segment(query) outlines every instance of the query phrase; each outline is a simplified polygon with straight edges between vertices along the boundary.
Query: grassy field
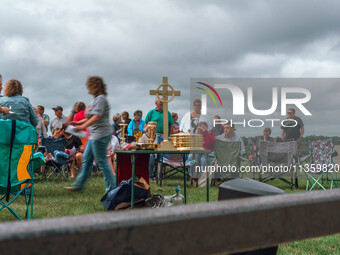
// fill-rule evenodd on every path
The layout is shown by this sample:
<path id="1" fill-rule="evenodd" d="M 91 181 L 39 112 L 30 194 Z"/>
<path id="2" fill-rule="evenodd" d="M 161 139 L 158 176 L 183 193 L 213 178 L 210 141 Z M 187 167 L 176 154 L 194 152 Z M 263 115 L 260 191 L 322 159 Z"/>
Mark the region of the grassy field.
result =
<path id="1" fill-rule="evenodd" d="M 71 184 L 71 182 L 61 180 L 54 182 L 38 179 L 34 187 L 34 218 L 36 219 L 87 214 L 101 212 L 106 212 L 100 201 L 105 192 L 104 183 L 102 176 L 94 176 L 90 178 L 84 191 L 74 193 L 64 190 L 63 187 Z M 284 244 L 279 246 L 279 254 L 283 255 L 294 254 L 340 254 L 340 234 L 336 235 Z M 175 193 L 175 189 L 178 185 L 183 186 L 183 182 L 182 175 L 177 175 L 169 179 L 164 181 L 163 186 L 159 187 L 155 182 L 151 182 L 151 192 L 166 195 L 171 195 Z M 197 203 L 206 201 L 206 188 L 192 187 L 188 181 L 187 189 L 188 203 Z M 284 190 L 288 193 L 295 192 L 304 192 L 305 184 L 304 180 L 300 181 L 300 188 L 292 191 L 288 185 L 276 180 L 268 183 Z M 17 220 L 6 210 L 0 212 L 0 222 L 15 221 Z M 210 201 L 216 201 L 218 194 L 218 186 L 210 188 Z M 20 216 L 24 215 L 24 208 L 23 203 L 16 201 L 14 206 L 19 212 Z"/>

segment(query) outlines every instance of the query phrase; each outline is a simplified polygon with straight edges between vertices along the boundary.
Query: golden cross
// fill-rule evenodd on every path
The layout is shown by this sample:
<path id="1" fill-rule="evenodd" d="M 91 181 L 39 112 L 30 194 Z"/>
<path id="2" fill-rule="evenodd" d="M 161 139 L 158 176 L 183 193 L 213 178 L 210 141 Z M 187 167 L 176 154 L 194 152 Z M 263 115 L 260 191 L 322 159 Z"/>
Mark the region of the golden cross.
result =
<path id="1" fill-rule="evenodd" d="M 163 82 L 162 84 L 158 86 L 157 90 L 150 90 L 150 95 L 157 95 L 157 99 L 158 97 L 163 103 L 163 129 L 164 143 L 168 144 L 169 129 L 168 124 L 168 103 L 173 100 L 175 96 L 180 96 L 182 92 L 178 91 L 175 91 L 173 87 L 169 84 L 168 83 L 168 77 L 163 77 Z M 171 96 L 170 100 L 167 96 Z M 167 147 L 167 149 L 171 149 L 173 148 Z M 161 95 L 163 98 L 162 100 L 160 97 Z M 162 146 L 163 142 L 161 145 L 161 149 L 163 147 Z M 163 145 L 164 151 L 165 149 Z M 170 89 L 170 90 L 167 89 L 171 88 Z"/>

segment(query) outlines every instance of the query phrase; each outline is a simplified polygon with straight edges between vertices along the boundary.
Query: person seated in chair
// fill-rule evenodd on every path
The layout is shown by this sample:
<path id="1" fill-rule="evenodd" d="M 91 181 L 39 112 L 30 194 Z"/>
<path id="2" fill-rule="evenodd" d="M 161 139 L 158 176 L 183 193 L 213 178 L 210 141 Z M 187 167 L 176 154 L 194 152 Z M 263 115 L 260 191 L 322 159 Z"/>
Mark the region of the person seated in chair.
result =
<path id="1" fill-rule="evenodd" d="M 241 137 L 237 135 L 236 136 L 235 130 L 236 132 L 235 126 L 230 122 L 226 122 L 228 123 L 224 124 L 224 133 L 216 137 L 216 141 L 218 140 L 224 142 L 230 143 L 235 142 L 240 142 L 241 147 L 239 153 L 241 154 L 238 156 L 243 156 L 245 153 L 245 148 L 244 143 Z M 229 173 L 229 176 L 223 176 L 224 174 L 223 172 L 221 177 L 221 173 L 219 173 L 220 178 L 219 176 L 217 179 L 218 182 L 222 176 L 223 179 L 224 178 L 230 179 L 231 178 L 237 178 L 239 177 L 239 173 L 237 172 L 233 172 Z M 240 161 L 240 158 L 238 158 L 238 161 Z"/>
<path id="2" fill-rule="evenodd" d="M 117 156 L 115 152 L 114 152 L 119 146 L 119 141 L 117 137 L 113 135 L 112 136 L 111 140 L 108 144 L 107 151 L 107 156 L 108 162 L 111 168 L 113 175 L 116 176 L 116 158 Z"/>
<path id="3" fill-rule="evenodd" d="M 128 132 L 128 136 L 133 136 L 133 131 L 142 131 L 144 135 L 144 132 L 145 134 L 144 127 L 145 123 L 143 119 L 142 121 L 142 111 L 140 110 L 136 110 L 134 113 L 134 119 L 131 121 L 130 122 L 127 128 Z"/>
<path id="4" fill-rule="evenodd" d="M 6 113 L 6 115 L 1 114 L 0 119 L 14 119 L 26 122 L 30 124 L 35 127 L 37 126 L 38 120 L 33 108 L 28 98 L 23 96 L 23 87 L 20 81 L 15 79 L 10 79 L 6 84 L 4 93 L 4 97 L 0 97 L 0 105 L 3 109 L 1 111 Z M 11 108 L 10 112 L 6 109 Z"/>
<path id="5" fill-rule="evenodd" d="M 71 177 L 71 178 L 75 178 L 75 172 L 74 168 L 76 164 L 79 168 L 81 168 L 82 162 L 82 158 L 84 150 L 84 147 L 80 138 L 69 133 L 65 131 L 68 125 L 64 123 L 61 128 L 60 131 L 61 135 L 66 138 L 66 148 L 65 152 L 69 155 L 69 158 L 73 159 L 73 160 L 70 167 Z"/>
<path id="6" fill-rule="evenodd" d="M 171 114 L 173 118 L 174 122 L 173 127 L 173 131 L 172 133 L 174 134 L 179 133 L 181 132 L 179 127 L 179 123 L 177 122 L 178 118 L 178 114 L 174 112 L 171 113 Z"/>
<path id="7" fill-rule="evenodd" d="M 149 125 L 154 125 L 155 127 L 153 134 L 153 136 L 154 142 L 152 143 L 157 144 L 156 133 L 157 127 L 157 123 L 153 121 L 151 121 L 147 123 L 149 124 L 147 126 L 146 124 L 145 133 L 141 136 L 143 137 L 139 138 L 138 143 L 149 143 L 149 140 L 151 136 L 151 131 L 149 127 Z"/>
<path id="8" fill-rule="evenodd" d="M 47 153 L 46 147 L 44 146 L 42 146 L 42 139 L 44 138 L 42 135 L 38 137 L 38 141 L 37 143 L 38 147 L 41 147 L 46 148 L 42 150 L 43 154 L 45 158 L 45 166 L 44 164 L 41 168 L 41 173 L 42 175 L 45 171 L 46 166 L 47 162 L 51 160 L 55 162 L 56 162 L 56 160 L 52 154 L 53 153 Z M 63 137 L 62 133 L 60 132 L 60 128 L 55 128 L 52 134 L 52 136 L 49 136 L 48 139 L 58 139 Z"/>
<path id="9" fill-rule="evenodd" d="M 197 133 L 202 135 L 203 137 L 203 147 L 205 150 L 209 150 L 210 152 L 214 152 L 215 146 L 215 136 L 208 131 L 208 124 L 205 122 L 199 122 L 197 126 Z M 206 159 L 205 155 L 201 154 L 190 154 L 189 158 L 191 162 L 192 160 L 197 161 L 200 166 L 205 166 L 206 164 Z M 191 177 L 191 181 L 192 185 L 195 181 L 197 184 L 197 179 L 201 177 L 201 173 L 194 173 L 191 167 L 189 172 Z"/>
<path id="10" fill-rule="evenodd" d="M 224 133 L 216 137 L 216 140 L 218 140 L 226 142 L 237 142 L 237 141 L 241 142 L 241 155 L 244 155 L 245 153 L 245 149 L 244 144 L 242 138 L 235 133 L 236 130 L 234 125 L 231 124 L 233 123 L 227 122 L 228 123 L 224 124 Z"/>
<path id="11" fill-rule="evenodd" d="M 222 134 L 223 134 L 224 130 L 223 132 L 223 125 L 221 124 L 215 124 L 211 130 L 211 135 L 212 133 L 215 137 Z M 214 117 L 214 121 L 215 119 L 216 121 L 221 119 L 222 118 L 218 115 L 215 115 Z"/>
<path id="12" fill-rule="evenodd" d="M 263 136 L 257 136 L 249 139 L 248 141 L 251 147 L 251 151 L 253 152 L 257 152 L 258 151 L 258 147 L 260 143 L 260 141 L 267 141 L 274 142 L 274 140 L 271 136 L 270 138 L 271 133 L 271 129 L 267 127 L 263 131 Z"/>
<path id="13" fill-rule="evenodd" d="M 205 122 L 201 122 L 198 124 L 197 131 L 199 135 L 200 133 L 203 137 L 203 146 L 205 150 L 208 150 L 212 152 L 214 151 L 215 143 L 215 136 L 212 134 L 208 132 L 208 124 Z"/>
<path id="14" fill-rule="evenodd" d="M 113 129 L 113 135 L 118 136 L 116 137 L 121 138 L 121 135 L 122 129 L 119 124 L 121 123 L 121 115 L 119 113 L 115 113 L 117 114 L 114 114 L 112 119 L 113 121 L 112 127 Z"/>

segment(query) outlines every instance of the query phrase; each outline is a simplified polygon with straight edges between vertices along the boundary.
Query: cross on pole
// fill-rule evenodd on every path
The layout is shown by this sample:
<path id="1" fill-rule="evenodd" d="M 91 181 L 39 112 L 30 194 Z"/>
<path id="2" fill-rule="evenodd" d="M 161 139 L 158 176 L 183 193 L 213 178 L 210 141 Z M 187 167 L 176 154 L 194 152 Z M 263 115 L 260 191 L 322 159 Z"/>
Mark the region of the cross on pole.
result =
<path id="1" fill-rule="evenodd" d="M 156 95 L 163 103 L 163 133 L 164 139 L 162 143 L 161 144 L 160 150 L 175 150 L 175 149 L 168 140 L 169 133 L 168 120 L 168 103 L 173 100 L 175 96 L 180 96 L 182 92 L 178 91 L 175 91 L 173 87 L 169 84 L 168 83 L 168 77 L 163 77 L 163 81 L 162 84 L 158 86 L 157 90 L 150 90 L 150 95 Z M 164 99 L 160 99 L 160 96 L 164 97 L 162 98 Z M 170 99 L 167 97 L 171 96 L 171 98 Z"/>

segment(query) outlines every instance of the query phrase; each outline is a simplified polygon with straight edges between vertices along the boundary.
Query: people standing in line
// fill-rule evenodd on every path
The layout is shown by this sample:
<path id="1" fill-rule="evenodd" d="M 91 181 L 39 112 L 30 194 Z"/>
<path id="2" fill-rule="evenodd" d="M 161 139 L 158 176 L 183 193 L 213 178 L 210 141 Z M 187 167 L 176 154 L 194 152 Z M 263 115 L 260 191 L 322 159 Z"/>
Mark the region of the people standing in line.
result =
<path id="1" fill-rule="evenodd" d="M 38 119 L 30 102 L 28 98 L 22 96 L 23 92 L 23 87 L 20 81 L 15 79 L 10 79 L 6 84 L 4 92 L 4 97 L 0 97 L 0 106 L 3 108 L 7 107 L 10 108 L 11 106 L 11 113 L 4 115 L 0 115 L 0 118 L 5 119 L 14 119 L 26 122 L 30 124 L 35 127 L 38 123 Z"/>
<path id="2" fill-rule="evenodd" d="M 51 109 L 53 109 L 55 113 L 55 115 L 56 117 L 52 119 L 50 126 L 51 131 L 53 134 L 53 132 L 56 127 L 61 128 L 64 123 L 66 122 L 67 118 L 67 117 L 63 115 L 63 108 L 61 106 L 57 106 Z"/>
<path id="3" fill-rule="evenodd" d="M 305 131 L 303 122 L 300 117 L 295 116 L 295 110 L 294 108 L 290 108 L 287 112 L 287 119 L 281 127 L 281 139 L 282 139 L 286 141 L 292 140 L 297 141 L 297 155 L 301 155 L 301 146 L 302 138 L 304 134 L 304 130 Z"/>
<path id="4" fill-rule="evenodd" d="M 112 128 L 109 121 L 109 117 L 110 107 L 106 97 L 107 96 L 106 85 L 101 77 L 97 76 L 88 77 L 86 84 L 89 94 L 93 95 L 93 99 L 87 108 L 85 115 L 86 115 L 86 119 L 76 122 L 72 122 L 71 124 L 76 125 L 75 131 L 79 131 L 88 128 L 90 136 L 89 136 L 83 157 L 83 162 L 81 170 L 74 183 L 69 187 L 64 188 L 71 191 L 79 191 L 83 190 L 86 182 L 91 173 L 94 159 L 96 160 L 99 168 L 103 174 L 106 190 L 109 191 L 115 187 L 115 180 L 111 169 L 107 160 L 107 146 L 112 136 Z"/>

